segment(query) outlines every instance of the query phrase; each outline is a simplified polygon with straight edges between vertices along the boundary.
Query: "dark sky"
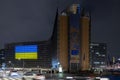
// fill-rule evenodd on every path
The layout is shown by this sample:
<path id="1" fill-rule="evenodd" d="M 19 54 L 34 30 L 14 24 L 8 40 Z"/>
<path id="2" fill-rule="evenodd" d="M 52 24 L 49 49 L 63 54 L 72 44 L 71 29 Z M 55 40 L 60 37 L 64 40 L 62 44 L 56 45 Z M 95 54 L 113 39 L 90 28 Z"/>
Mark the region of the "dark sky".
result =
<path id="1" fill-rule="evenodd" d="M 92 41 L 98 42 L 102 42 L 107 43 L 107 44 L 108 50 L 107 48 L 109 55 L 110 53 L 112 57 L 113 56 L 120 57 L 120 46 L 119 48 L 120 42 L 120 0 L 93 0 L 90 6 L 91 6 L 91 9 L 93 9 L 91 13 L 92 15 Z"/>
<path id="2" fill-rule="evenodd" d="M 0 49 L 3 48 L 4 48 L 4 44 L 14 42 L 20 42 L 33 41 L 37 41 L 48 40 L 51 36 L 53 28 L 54 23 L 54 19 L 57 6 L 59 8 L 59 12 L 61 11 L 72 4 L 73 3 L 80 3 L 82 7 L 83 6 L 86 7 L 87 10 L 91 11 L 92 25 L 92 33 L 91 38 L 93 43 L 94 42 L 107 43 L 108 49 L 108 53 L 112 54 L 110 55 L 120 56 L 120 50 L 119 46 L 120 42 L 120 36 L 119 38 L 120 32 L 120 8 L 120 0 L 0 0 Z"/>

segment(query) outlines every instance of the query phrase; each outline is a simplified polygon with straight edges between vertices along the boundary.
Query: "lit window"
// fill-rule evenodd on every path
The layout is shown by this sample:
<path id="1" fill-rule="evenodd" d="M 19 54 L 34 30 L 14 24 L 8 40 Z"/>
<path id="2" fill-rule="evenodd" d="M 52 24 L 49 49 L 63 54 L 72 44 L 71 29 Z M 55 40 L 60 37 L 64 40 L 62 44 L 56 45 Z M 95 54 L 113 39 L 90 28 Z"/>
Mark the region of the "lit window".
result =
<path id="1" fill-rule="evenodd" d="M 94 53 L 97 54 L 99 54 L 99 52 Z"/>
<path id="2" fill-rule="evenodd" d="M 100 62 L 94 62 L 94 64 L 100 64 Z"/>
<path id="3" fill-rule="evenodd" d="M 101 64 L 105 64 L 105 62 L 101 62 Z"/>
<path id="4" fill-rule="evenodd" d="M 91 45 L 90 48 L 93 48 Z"/>

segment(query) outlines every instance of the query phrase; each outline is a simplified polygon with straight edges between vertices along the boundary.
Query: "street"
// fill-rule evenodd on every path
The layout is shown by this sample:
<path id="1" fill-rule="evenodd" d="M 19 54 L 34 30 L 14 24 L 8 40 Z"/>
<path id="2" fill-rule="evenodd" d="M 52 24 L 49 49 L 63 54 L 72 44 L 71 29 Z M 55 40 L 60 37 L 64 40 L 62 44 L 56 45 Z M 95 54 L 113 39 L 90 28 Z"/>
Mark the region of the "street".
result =
<path id="1" fill-rule="evenodd" d="M 93 78 L 87 77 L 77 76 L 73 74 L 57 73 L 55 74 L 49 73 L 45 73 L 47 74 L 44 73 L 45 76 L 45 80 L 93 80 Z M 18 73 L 19 73 L 21 77 L 17 77 L 13 76 L 12 77 L 7 74 L 6 75 L 5 77 L 1 77 L 0 80 L 24 80 L 22 79 L 23 77 L 23 72 L 22 71 L 18 71 Z M 34 80 L 31 78 L 32 79 L 28 78 L 24 79 L 27 80 Z"/>

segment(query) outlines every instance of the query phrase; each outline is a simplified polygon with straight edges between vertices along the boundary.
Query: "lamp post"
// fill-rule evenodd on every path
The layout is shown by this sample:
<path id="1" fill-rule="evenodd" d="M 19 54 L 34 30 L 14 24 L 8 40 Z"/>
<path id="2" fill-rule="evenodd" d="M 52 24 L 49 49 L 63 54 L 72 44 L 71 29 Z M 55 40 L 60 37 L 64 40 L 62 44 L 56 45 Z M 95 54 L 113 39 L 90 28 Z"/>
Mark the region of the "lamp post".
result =
<path id="1" fill-rule="evenodd" d="M 21 59 L 22 58 L 18 58 L 18 59 L 20 62 L 19 68 L 20 67 L 21 67 L 24 73 L 24 62 L 23 58 L 21 63 Z"/>
<path id="2" fill-rule="evenodd" d="M 24 60 L 22 60 L 22 67 L 24 70 Z M 18 58 L 19 61 L 21 61 L 21 58 Z"/>
<path id="3" fill-rule="evenodd" d="M 24 69 L 24 59 L 23 61 L 23 71 Z"/>
<path id="4" fill-rule="evenodd" d="M 10 61 L 8 61 L 9 65 L 10 68 L 11 66 L 14 70 L 14 64 Z"/>
<path id="5" fill-rule="evenodd" d="M 21 60 L 21 58 L 18 58 L 18 62 L 19 60 L 18 64 L 20 64 Z M 19 68 L 19 65 L 18 66 Z"/>

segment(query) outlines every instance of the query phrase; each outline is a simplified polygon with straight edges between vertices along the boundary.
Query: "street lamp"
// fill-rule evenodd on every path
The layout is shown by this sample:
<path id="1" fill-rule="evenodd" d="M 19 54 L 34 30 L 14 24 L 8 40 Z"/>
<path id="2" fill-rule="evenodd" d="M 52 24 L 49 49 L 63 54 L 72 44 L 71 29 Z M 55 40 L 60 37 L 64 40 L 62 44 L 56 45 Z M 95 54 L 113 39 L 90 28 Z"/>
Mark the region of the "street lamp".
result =
<path id="1" fill-rule="evenodd" d="M 62 73 L 63 72 L 62 67 L 63 66 L 59 65 L 59 72 Z"/>
<path id="2" fill-rule="evenodd" d="M 14 70 L 14 64 L 10 61 L 8 61 L 9 65 L 10 68 L 11 66 Z"/>
<path id="3" fill-rule="evenodd" d="M 18 68 L 21 61 L 21 58 L 18 58 L 19 63 L 18 61 Z"/>

